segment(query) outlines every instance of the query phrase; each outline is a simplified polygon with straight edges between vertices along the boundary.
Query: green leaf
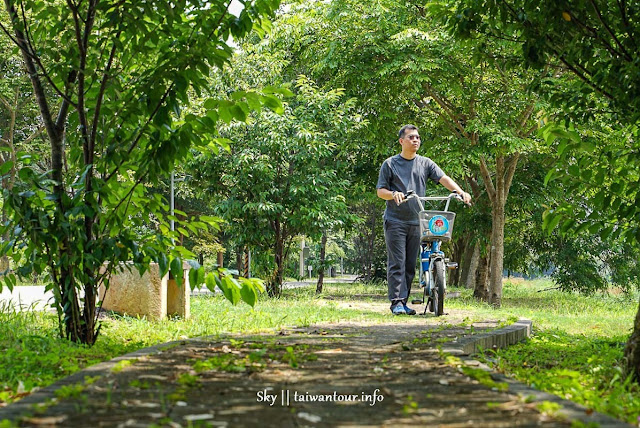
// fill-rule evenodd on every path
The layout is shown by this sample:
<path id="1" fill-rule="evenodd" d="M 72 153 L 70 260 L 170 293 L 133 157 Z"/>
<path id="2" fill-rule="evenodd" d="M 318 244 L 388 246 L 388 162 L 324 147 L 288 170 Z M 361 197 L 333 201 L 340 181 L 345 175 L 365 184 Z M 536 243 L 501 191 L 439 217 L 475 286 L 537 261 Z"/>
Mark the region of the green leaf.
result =
<path id="1" fill-rule="evenodd" d="M 201 266 L 201 267 L 197 269 L 197 278 L 196 283 L 200 285 L 201 284 L 205 283 L 205 270 L 204 266 Z M 214 285 L 215 287 L 215 283 L 214 281 Z"/>
<path id="2" fill-rule="evenodd" d="M 278 114 L 283 114 L 284 112 L 283 104 L 282 104 L 281 100 L 274 96 L 269 95 L 265 95 L 261 97 L 261 98 L 263 105 L 267 107 L 273 111 Z"/>
<path id="3" fill-rule="evenodd" d="M 180 286 L 182 285 L 183 277 L 183 269 L 182 262 L 180 258 L 176 257 L 177 258 L 173 258 L 170 264 L 170 270 L 171 274 L 176 281 L 176 283 Z"/>
<path id="4" fill-rule="evenodd" d="M 216 278 L 214 274 L 215 273 L 210 273 L 206 275 L 205 284 L 208 290 L 212 292 L 215 292 L 216 286 Z"/>
<path id="5" fill-rule="evenodd" d="M 14 164 L 14 162 L 12 161 L 7 161 L 0 165 L 0 175 L 4 175 L 8 173 L 12 168 Z"/>
<path id="6" fill-rule="evenodd" d="M 595 151 L 597 146 L 594 142 L 586 140 L 584 140 L 580 142 L 580 150 L 587 152 L 593 152 Z"/>
<path id="7" fill-rule="evenodd" d="M 247 114 L 246 113 L 241 107 L 237 105 L 234 105 L 230 107 L 230 112 L 236 120 L 240 121 L 241 122 L 245 122 L 247 118 Z"/>
<path id="8" fill-rule="evenodd" d="M 277 93 L 281 94 L 286 97 L 293 97 L 294 93 L 288 89 L 284 87 L 269 86 L 265 86 L 263 89 L 263 93 L 268 94 L 272 94 Z"/>
<path id="9" fill-rule="evenodd" d="M 167 256 L 163 253 L 158 254 L 158 258 L 157 262 L 159 266 L 159 273 L 162 278 L 167 272 L 168 270 L 168 263 Z"/>
<path id="10" fill-rule="evenodd" d="M 193 269 L 192 267 L 189 271 L 189 276 L 188 274 L 190 288 L 193 290 L 199 286 L 198 281 L 198 269 Z"/>
<path id="11" fill-rule="evenodd" d="M 544 183 L 545 187 L 547 185 L 549 181 L 551 181 L 557 177 L 557 171 L 554 169 L 550 169 L 552 170 L 549 170 L 544 179 Z"/>
<path id="12" fill-rule="evenodd" d="M 242 300 L 251 306 L 254 307 L 257 300 L 257 293 L 251 283 L 247 281 L 243 281 L 242 287 L 240 291 L 242 298 Z"/>

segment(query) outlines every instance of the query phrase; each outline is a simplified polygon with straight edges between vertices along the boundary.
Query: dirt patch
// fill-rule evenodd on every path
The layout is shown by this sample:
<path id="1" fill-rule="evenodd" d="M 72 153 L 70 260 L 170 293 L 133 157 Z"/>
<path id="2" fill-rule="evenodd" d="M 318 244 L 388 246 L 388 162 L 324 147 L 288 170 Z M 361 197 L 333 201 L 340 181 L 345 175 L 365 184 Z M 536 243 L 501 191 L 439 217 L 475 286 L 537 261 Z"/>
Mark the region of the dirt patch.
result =
<path id="1" fill-rule="evenodd" d="M 67 388 L 57 402 L 44 406 L 20 422 L 25 426 L 145 426 L 251 426 L 299 427 L 304 426 L 435 426 L 449 427 L 468 426 L 501 427 L 549 425 L 562 427 L 566 423 L 541 414 L 523 399 L 499 388 L 486 386 L 446 362 L 439 348 L 443 343 L 469 336 L 473 327 L 428 317 L 394 317 L 386 324 L 347 323 L 317 325 L 307 328 L 286 330 L 276 335 L 239 336 L 190 340 L 166 346 L 159 352 L 133 360 L 73 388 Z M 495 326 L 488 323 L 473 328 L 476 333 Z"/>

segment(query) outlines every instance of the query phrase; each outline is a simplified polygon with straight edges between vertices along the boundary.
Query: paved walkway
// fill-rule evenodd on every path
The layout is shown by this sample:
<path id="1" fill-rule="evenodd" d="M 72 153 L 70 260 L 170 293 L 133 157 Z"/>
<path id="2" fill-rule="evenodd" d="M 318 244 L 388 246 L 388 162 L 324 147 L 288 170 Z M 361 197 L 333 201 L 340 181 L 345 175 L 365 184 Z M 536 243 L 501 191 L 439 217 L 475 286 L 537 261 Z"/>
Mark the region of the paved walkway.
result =
<path id="1" fill-rule="evenodd" d="M 33 308 L 39 310 L 45 310 L 53 300 L 53 293 L 49 291 L 45 293 L 45 286 L 37 285 L 31 286 L 15 286 L 11 292 L 7 287 L 3 287 L 0 293 L 0 305 L 4 306 L 9 305 L 17 309 L 25 310 Z"/>
<path id="2" fill-rule="evenodd" d="M 455 313 L 445 319 L 428 316 L 404 317 L 400 322 L 378 325 L 358 323 L 329 324 L 282 331 L 278 334 L 266 335 L 201 338 L 156 346 L 91 367 L 0 410 L 0 421 L 8 419 L 21 426 L 80 427 L 246 427 L 425 426 L 458 427 L 571 426 L 572 419 L 597 423 L 601 426 L 627 426 L 622 423 L 502 378 L 493 379 L 463 353 L 481 339 L 486 347 L 516 339 L 531 328 L 527 324 L 495 330 L 496 322 L 481 323 L 470 326 L 461 324 Z M 557 409 L 543 414 L 540 408 Z"/>
<path id="3" fill-rule="evenodd" d="M 44 310 L 48 308 L 53 300 L 53 294 L 50 290 L 45 292 L 45 286 L 41 285 L 34 285 L 30 286 L 15 286 L 11 292 L 8 288 L 4 287 L 0 293 L 0 307 L 9 305 L 17 309 L 24 310 L 33 308 L 37 310 Z M 284 282 L 283 288 L 294 288 L 306 286 L 315 286 L 318 278 L 299 281 Z M 336 283 L 353 282 L 356 276 L 345 276 L 340 278 L 325 278 L 324 283 Z M 205 286 L 200 289 L 196 289 L 191 293 L 194 295 L 211 293 Z"/>

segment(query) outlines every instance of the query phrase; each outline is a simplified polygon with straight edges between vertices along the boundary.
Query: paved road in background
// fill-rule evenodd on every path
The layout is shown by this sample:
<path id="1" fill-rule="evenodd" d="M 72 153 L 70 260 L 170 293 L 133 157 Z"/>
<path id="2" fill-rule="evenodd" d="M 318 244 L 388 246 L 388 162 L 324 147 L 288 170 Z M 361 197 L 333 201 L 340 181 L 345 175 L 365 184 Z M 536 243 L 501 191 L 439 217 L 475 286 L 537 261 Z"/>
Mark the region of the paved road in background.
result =
<path id="1" fill-rule="evenodd" d="M 16 286 L 11 292 L 8 288 L 4 287 L 0 293 L 0 308 L 11 306 L 17 309 L 23 310 L 27 310 L 31 308 L 39 310 L 45 310 L 53 300 L 53 293 L 50 291 L 45 292 L 45 286 L 37 285 L 31 286 Z M 315 286 L 318 279 L 310 279 L 310 280 L 290 282 L 283 283 L 283 288 L 295 288 L 307 286 Z M 325 278 L 324 283 L 336 283 L 353 282 L 356 276 L 344 276 L 340 278 Z M 191 295 L 207 294 L 212 293 L 205 288 L 199 289 L 193 291 Z"/>

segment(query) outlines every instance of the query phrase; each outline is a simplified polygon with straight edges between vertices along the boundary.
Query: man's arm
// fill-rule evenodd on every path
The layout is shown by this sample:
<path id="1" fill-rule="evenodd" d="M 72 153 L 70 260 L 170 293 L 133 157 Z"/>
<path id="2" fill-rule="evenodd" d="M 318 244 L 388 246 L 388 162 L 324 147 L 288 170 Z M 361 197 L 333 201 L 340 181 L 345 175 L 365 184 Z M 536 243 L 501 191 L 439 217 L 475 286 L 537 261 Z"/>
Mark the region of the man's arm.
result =
<path id="1" fill-rule="evenodd" d="M 384 200 L 395 200 L 396 204 L 400 204 L 405 198 L 404 199 L 404 194 L 402 192 L 392 191 L 388 190 L 390 189 L 382 188 L 378 188 L 377 191 L 377 196 Z"/>
<path id="2" fill-rule="evenodd" d="M 466 204 L 470 204 L 471 200 L 471 197 L 469 193 L 463 191 L 458 184 L 445 174 L 439 181 L 444 187 L 453 192 L 457 193 L 462 196 L 463 200 Z"/>

